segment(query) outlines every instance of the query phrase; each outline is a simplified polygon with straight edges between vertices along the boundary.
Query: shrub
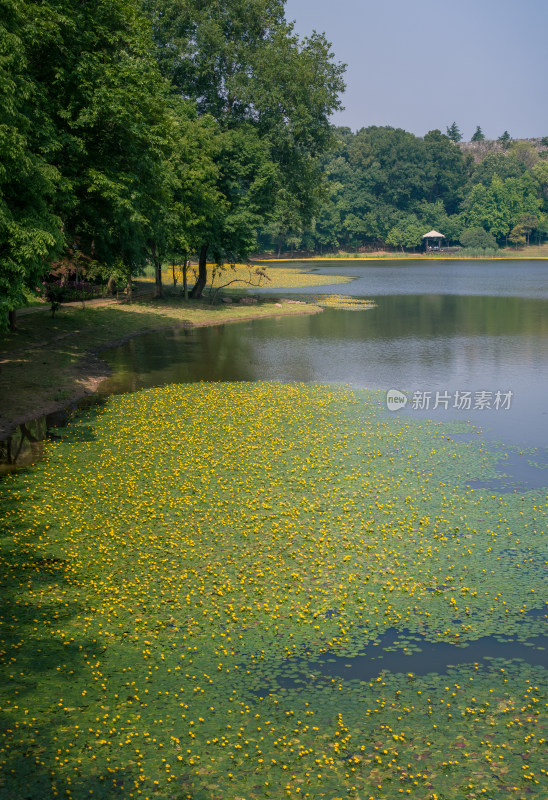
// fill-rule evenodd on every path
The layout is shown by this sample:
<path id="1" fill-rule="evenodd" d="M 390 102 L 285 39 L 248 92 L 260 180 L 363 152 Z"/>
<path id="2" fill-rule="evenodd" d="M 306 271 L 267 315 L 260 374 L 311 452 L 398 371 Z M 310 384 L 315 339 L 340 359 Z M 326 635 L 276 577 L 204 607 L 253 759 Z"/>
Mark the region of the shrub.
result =
<path id="1" fill-rule="evenodd" d="M 101 287 L 87 282 L 80 282 L 77 284 L 67 284 L 63 285 L 61 280 L 56 281 L 42 282 L 42 286 L 37 288 L 37 294 L 51 304 L 51 314 L 53 318 L 56 312 L 60 307 L 63 302 L 83 301 L 102 296 L 103 293 Z"/>
<path id="2" fill-rule="evenodd" d="M 461 244 L 466 248 L 482 248 L 497 249 L 497 244 L 496 240 L 492 234 L 488 232 L 482 227 L 467 228 L 461 233 L 460 240 Z"/>

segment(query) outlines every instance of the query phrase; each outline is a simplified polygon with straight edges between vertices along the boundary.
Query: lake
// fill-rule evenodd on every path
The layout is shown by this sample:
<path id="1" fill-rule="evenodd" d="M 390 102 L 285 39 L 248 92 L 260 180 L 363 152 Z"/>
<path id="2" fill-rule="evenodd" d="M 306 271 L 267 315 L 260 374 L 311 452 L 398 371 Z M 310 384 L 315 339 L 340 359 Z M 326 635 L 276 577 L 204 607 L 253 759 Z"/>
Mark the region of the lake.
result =
<path id="1" fill-rule="evenodd" d="M 142 336 L 104 355 L 115 374 L 100 387 L 103 395 L 173 382 L 212 380 L 265 380 L 346 383 L 358 387 L 406 392 L 409 401 L 404 413 L 441 420 L 469 421 L 482 428 L 486 437 L 521 447 L 548 447 L 548 261 L 484 262 L 377 262 L 362 264 L 338 261 L 316 267 L 306 263 L 290 265 L 354 278 L 349 284 L 283 291 L 283 295 L 308 296 L 341 294 L 374 299 L 378 306 L 370 311 L 325 310 L 320 315 L 252 321 L 247 323 Z M 508 407 L 494 409 L 496 392 L 511 393 Z M 470 392 L 470 407 L 454 408 L 458 393 Z M 489 392 L 487 407 L 474 409 L 478 392 Z M 412 408 L 414 393 L 418 399 L 429 408 Z M 282 294 L 280 290 L 260 289 L 261 293 Z"/>
<path id="2" fill-rule="evenodd" d="M 547 262 L 388 262 L 365 264 L 339 261 L 311 268 L 354 277 L 349 284 L 307 290 L 307 296 L 342 294 L 373 299 L 377 306 L 368 312 L 326 308 L 321 314 L 148 334 L 103 354 L 114 373 L 47 446 L 44 461 L 1 482 L 8 512 L 1 553 L 6 588 L 0 613 L 7 720 L 2 759 L 6 797 L 133 797 L 281 800 L 285 797 L 465 800 L 546 798 L 545 756 L 548 649 L 546 597 L 548 282 Z M 387 390 L 397 390 L 408 403 L 393 413 L 386 405 Z"/>

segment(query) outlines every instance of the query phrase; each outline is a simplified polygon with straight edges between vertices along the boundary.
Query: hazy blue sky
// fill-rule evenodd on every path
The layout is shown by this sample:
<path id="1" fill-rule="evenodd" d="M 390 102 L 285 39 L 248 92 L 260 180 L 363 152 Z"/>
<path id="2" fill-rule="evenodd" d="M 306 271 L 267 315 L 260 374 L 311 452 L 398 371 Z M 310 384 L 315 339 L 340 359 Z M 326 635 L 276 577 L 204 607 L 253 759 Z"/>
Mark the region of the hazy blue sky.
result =
<path id="1" fill-rule="evenodd" d="M 456 120 L 465 140 L 469 140 L 477 124 L 481 126 L 487 138 L 497 138 L 507 129 L 513 138 L 548 136 L 548 0 L 286 0 L 286 19 L 296 22 L 295 31 L 303 36 L 315 29 L 326 34 L 338 61 L 347 63 L 347 89 L 343 98 L 344 111 L 334 115 L 333 122 L 356 129 L 370 125 L 389 125 L 403 128 L 421 136 L 433 128 L 442 129 Z"/>

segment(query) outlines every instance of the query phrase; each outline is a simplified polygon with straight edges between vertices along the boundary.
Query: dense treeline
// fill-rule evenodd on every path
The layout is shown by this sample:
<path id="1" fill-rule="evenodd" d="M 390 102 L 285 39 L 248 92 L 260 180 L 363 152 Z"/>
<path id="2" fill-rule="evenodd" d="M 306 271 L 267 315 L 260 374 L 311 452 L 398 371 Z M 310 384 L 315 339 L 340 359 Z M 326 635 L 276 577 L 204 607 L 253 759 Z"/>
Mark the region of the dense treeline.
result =
<path id="1" fill-rule="evenodd" d="M 424 232 L 434 227 L 445 235 L 445 242 L 484 247 L 541 240 L 547 233 L 548 163 L 532 146 L 501 137 L 504 150 L 477 161 L 459 146 L 456 130 L 432 131 L 421 139 L 400 129 L 373 127 L 354 132 L 330 125 L 329 117 L 340 105 L 344 66 L 335 62 L 327 40 L 317 32 L 301 41 L 284 18 L 284 0 L 97 0 L 91 4 L 69 0 L 0 0 L 0 328 L 51 268 L 127 284 L 147 263 L 155 266 L 157 295 L 162 294 L 161 267 L 168 257 L 186 265 L 191 257 L 200 261 L 193 296 L 200 297 L 207 279 L 207 263 L 244 259 L 256 248 L 284 250 L 299 247 L 318 251 L 367 247 L 417 248 Z"/>
<path id="2" fill-rule="evenodd" d="M 128 0 L 96 0 L 90 4 L 69 0 L 0 0 L 0 234 L 0 324 L 5 325 L 10 314 L 50 268 L 51 262 L 128 280 L 150 261 L 156 266 L 157 294 L 161 293 L 161 264 L 168 256 L 184 261 L 191 255 L 200 254 L 200 273 L 193 293 L 199 297 L 206 279 L 206 258 L 217 260 L 243 258 L 256 246 L 257 228 L 282 214 L 289 204 L 304 230 L 315 212 L 321 183 L 319 159 L 329 147 L 334 134 L 328 116 L 338 107 L 344 67 L 334 62 L 329 44 L 319 33 L 300 41 L 284 18 L 284 0 Z"/>
<path id="3" fill-rule="evenodd" d="M 469 247 L 486 247 L 542 241 L 548 232 L 548 158 L 548 151 L 542 148 L 540 154 L 533 145 L 522 141 L 504 141 L 504 148 L 496 152 L 487 150 L 475 158 L 447 135 L 435 129 L 421 138 L 403 130 L 389 127 L 368 127 L 353 133 L 347 128 L 336 128 L 336 146 L 323 160 L 323 170 L 328 184 L 319 210 L 309 226 L 302 226 L 299 215 L 274 220 L 262 230 L 261 241 L 265 249 L 286 250 L 301 248 L 312 251 L 353 250 L 386 246 L 403 250 L 421 247 L 421 236 L 433 228 L 446 236 L 444 244 L 463 244 Z"/>

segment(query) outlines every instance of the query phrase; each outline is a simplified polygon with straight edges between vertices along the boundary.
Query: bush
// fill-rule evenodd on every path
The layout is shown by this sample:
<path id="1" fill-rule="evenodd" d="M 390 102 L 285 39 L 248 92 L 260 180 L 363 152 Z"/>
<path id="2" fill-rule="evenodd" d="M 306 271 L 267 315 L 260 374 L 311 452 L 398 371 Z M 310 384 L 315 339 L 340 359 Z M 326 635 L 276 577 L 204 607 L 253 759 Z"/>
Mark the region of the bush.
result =
<path id="1" fill-rule="evenodd" d="M 467 228 L 461 233 L 460 240 L 461 244 L 466 248 L 487 248 L 496 250 L 498 247 L 496 240 L 492 234 L 488 232 L 482 227 Z"/>
<path id="2" fill-rule="evenodd" d="M 51 313 L 53 317 L 63 302 L 83 301 L 103 296 L 103 292 L 101 287 L 87 282 L 71 283 L 63 285 L 60 279 L 56 281 L 42 282 L 41 287 L 37 288 L 37 294 L 51 304 Z"/>

